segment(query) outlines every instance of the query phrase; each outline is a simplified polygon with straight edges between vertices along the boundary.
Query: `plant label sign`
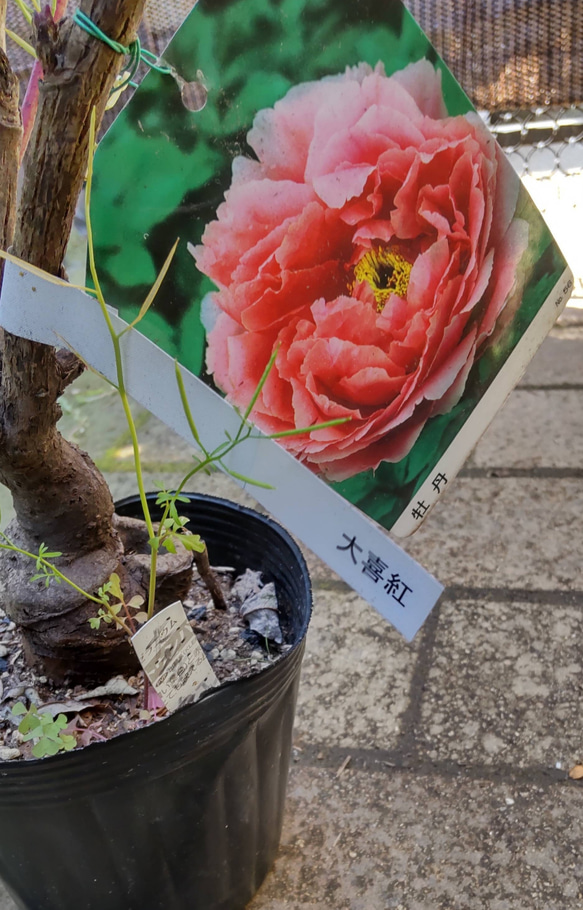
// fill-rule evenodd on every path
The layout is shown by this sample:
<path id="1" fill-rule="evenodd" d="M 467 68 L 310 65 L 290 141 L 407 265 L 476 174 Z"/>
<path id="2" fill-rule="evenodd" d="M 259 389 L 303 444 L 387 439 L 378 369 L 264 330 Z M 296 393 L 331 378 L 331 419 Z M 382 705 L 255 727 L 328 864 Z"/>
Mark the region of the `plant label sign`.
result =
<path id="1" fill-rule="evenodd" d="M 399 0 L 199 0 L 163 55 L 176 77 L 150 72 L 101 142 L 95 158 L 92 217 L 96 259 L 105 296 L 123 326 L 135 319 L 175 240 L 181 241 L 154 305 L 124 341 L 130 394 L 191 442 L 193 437 L 181 407 L 171 357 L 180 364 L 199 434 L 208 450 L 226 445 L 220 464 L 410 640 L 440 596 L 442 586 L 401 550 L 386 532 L 405 537 L 420 527 L 519 378 L 567 301 L 573 278 L 547 227 L 504 154 L 424 34 Z M 99 329 L 87 301 L 78 330 L 75 312 L 45 288 L 40 309 L 26 278 L 11 268 L 4 283 L 2 317 L 8 330 L 38 338 L 42 321 L 53 343 L 58 334 L 108 377 L 113 355 L 96 341 Z M 247 411 L 257 430 L 230 452 L 228 444 Z"/>
<path id="2" fill-rule="evenodd" d="M 144 671 L 168 710 L 172 712 L 183 705 L 197 700 L 207 689 L 218 685 L 218 680 L 204 652 L 187 620 L 182 604 L 176 601 L 156 614 L 133 635 L 132 643 Z"/>
<path id="3" fill-rule="evenodd" d="M 108 301 L 132 319 L 176 238 L 182 238 L 174 262 L 142 330 L 242 412 L 247 408 L 267 363 L 275 355 L 273 368 L 250 417 L 265 434 L 286 433 L 277 441 L 328 488 L 397 536 L 408 536 L 422 524 L 521 375 L 569 297 L 572 276 L 545 223 L 504 154 L 431 44 L 400 1 L 334 0 L 200 0 L 162 56 L 187 81 L 204 87 L 204 105 L 197 112 L 185 107 L 174 79 L 150 72 L 104 138 L 96 155 L 92 213 L 97 256 Z M 298 434 L 298 429 L 342 419 L 341 424 Z M 319 501 L 310 499 L 304 522 L 310 523 Z M 301 496 L 301 490 L 281 477 L 291 497 Z M 248 458 L 249 476 L 264 479 Z"/>

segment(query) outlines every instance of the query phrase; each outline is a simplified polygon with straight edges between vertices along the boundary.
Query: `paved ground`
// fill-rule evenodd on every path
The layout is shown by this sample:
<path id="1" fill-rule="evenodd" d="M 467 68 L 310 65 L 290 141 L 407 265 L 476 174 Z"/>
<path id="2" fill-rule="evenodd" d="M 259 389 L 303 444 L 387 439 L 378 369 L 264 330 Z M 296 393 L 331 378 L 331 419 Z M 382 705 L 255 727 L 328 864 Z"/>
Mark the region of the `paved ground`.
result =
<path id="1" fill-rule="evenodd" d="M 581 510 L 583 506 L 581 448 L 582 418 L 583 312 L 574 310 L 546 343 L 525 378 L 483 440 L 449 496 L 411 543 L 409 550 L 448 586 L 442 601 L 412 646 L 405 645 L 363 602 L 316 565 L 315 569 L 316 609 L 305 665 L 286 823 L 280 857 L 251 910 L 458 910 L 560 910 L 583 907 L 583 868 L 579 860 L 583 833 L 583 787 L 567 778 L 567 770 L 583 757 L 582 696 L 583 590 Z"/>
<path id="2" fill-rule="evenodd" d="M 249 910 L 559 910 L 583 908 L 583 784 L 568 780 L 567 770 L 583 758 L 582 700 L 583 684 L 582 451 L 583 431 L 583 310 L 571 309 L 553 333 L 443 502 L 409 545 L 410 551 L 448 586 L 443 598 L 412 646 L 405 643 L 381 618 L 314 557 L 310 557 L 315 591 L 315 611 L 305 659 L 285 823 L 279 859 Z M 128 442 L 113 398 L 96 396 L 86 380 L 68 394 L 64 428 L 92 453 L 106 473 L 116 497 L 134 490 L 127 449 Z M 149 481 L 176 477 L 189 452 L 145 413 L 141 416 Z M 240 497 L 227 480 L 218 478 L 204 486 Z M 10 898 L 0 896 L 0 910 L 14 910 Z"/>

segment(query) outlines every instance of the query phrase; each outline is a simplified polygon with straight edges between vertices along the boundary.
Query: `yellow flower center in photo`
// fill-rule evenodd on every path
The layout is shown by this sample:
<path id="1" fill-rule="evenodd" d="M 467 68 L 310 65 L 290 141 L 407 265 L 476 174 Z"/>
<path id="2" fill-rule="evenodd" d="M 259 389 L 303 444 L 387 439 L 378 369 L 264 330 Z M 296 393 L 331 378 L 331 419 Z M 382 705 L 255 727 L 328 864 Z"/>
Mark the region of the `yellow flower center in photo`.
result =
<path id="1" fill-rule="evenodd" d="M 382 311 L 390 294 L 395 294 L 403 298 L 406 296 L 412 264 L 399 254 L 389 249 L 382 249 L 378 248 L 369 251 L 362 257 L 355 267 L 354 272 L 355 282 L 367 282 L 372 289 L 378 313 Z"/>

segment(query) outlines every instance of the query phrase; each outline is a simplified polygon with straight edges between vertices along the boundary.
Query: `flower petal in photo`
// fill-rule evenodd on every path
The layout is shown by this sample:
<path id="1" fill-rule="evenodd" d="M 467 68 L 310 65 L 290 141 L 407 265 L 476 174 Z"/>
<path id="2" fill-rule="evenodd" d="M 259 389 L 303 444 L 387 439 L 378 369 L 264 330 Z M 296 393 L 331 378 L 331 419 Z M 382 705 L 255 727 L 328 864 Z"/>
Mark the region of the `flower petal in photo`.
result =
<path id="1" fill-rule="evenodd" d="M 295 86 L 271 108 L 259 111 L 246 139 L 257 158 L 235 158 L 231 185 L 194 253 L 197 266 L 219 289 L 212 294 L 213 324 L 208 336 L 207 368 L 230 402 L 245 410 L 275 348 L 276 361 L 251 416 L 262 431 L 273 433 L 347 417 L 346 423 L 282 439 L 282 444 L 308 466 L 329 480 L 342 480 L 385 462 L 398 462 L 408 454 L 429 419 L 449 412 L 462 396 L 471 369 L 510 300 L 517 281 L 517 269 L 528 242 L 528 225 L 514 216 L 519 182 L 477 114 L 448 117 L 443 99 L 439 72 L 425 59 L 387 77 L 382 65 L 360 64 L 339 75 Z"/>

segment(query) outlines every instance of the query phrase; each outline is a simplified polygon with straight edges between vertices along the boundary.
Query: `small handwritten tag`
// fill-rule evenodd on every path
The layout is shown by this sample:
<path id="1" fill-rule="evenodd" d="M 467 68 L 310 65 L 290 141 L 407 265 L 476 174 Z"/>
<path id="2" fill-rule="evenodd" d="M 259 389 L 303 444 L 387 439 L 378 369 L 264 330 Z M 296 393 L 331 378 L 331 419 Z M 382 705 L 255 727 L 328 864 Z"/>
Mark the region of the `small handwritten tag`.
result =
<path id="1" fill-rule="evenodd" d="M 132 638 L 132 644 L 147 676 L 167 708 L 171 712 L 183 705 L 197 700 L 206 689 L 218 685 L 218 680 L 189 624 L 181 603 L 177 602 L 163 609 L 148 621 Z"/>

